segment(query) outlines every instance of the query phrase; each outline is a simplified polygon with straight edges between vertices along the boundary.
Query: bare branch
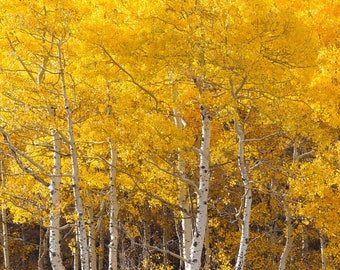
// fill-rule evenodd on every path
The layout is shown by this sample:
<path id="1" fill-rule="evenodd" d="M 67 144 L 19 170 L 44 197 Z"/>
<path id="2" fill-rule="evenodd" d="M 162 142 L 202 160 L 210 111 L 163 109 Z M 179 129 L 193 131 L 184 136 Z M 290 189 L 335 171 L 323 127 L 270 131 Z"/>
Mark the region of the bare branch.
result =
<path id="1" fill-rule="evenodd" d="M 278 132 L 274 132 L 276 133 L 269 134 L 259 138 L 247 139 L 244 140 L 244 142 L 260 141 L 265 139 L 276 135 L 280 133 Z"/>
<path id="2" fill-rule="evenodd" d="M 4 137 L 5 143 L 8 147 L 12 153 L 13 157 L 20 168 L 25 172 L 31 175 L 40 183 L 47 187 L 49 187 L 49 183 L 44 180 L 44 179 L 37 175 L 37 173 L 33 171 L 33 169 L 23 163 L 19 157 L 20 156 L 24 158 L 30 163 L 34 166 L 39 169 L 39 171 L 46 175 L 50 177 L 51 175 L 45 171 L 45 169 L 40 165 L 33 160 L 33 159 L 17 148 L 11 143 L 9 134 L 1 127 L 0 126 L 0 131 Z"/>
<path id="3" fill-rule="evenodd" d="M 150 249 L 152 249 L 162 253 L 167 254 L 182 261 L 187 262 L 189 261 L 187 260 L 181 256 L 168 250 L 163 249 L 156 246 L 152 246 L 144 243 L 142 244 L 139 243 L 134 241 L 133 239 L 130 240 L 136 245 Z"/>
<path id="4" fill-rule="evenodd" d="M 155 108 L 157 112 L 158 106 L 158 101 L 156 97 L 148 90 L 137 82 L 131 74 L 121 65 L 116 61 L 113 58 L 111 54 L 107 51 L 105 47 L 101 46 L 100 47 L 106 55 L 110 58 L 111 62 L 115 65 L 131 79 L 131 82 L 141 89 L 144 92 L 152 98 L 155 102 Z"/>
<path id="5" fill-rule="evenodd" d="M 36 81 L 33 75 L 32 76 L 32 71 L 28 69 L 26 65 L 22 59 L 18 56 L 17 57 L 17 58 L 20 63 L 31 79 L 35 82 L 36 82 Z M 14 47 L 13 43 L 9 37 L 8 36 L 6 37 L 13 52 L 16 53 L 15 47 Z"/>
<path id="6" fill-rule="evenodd" d="M 161 167 L 155 162 L 146 160 L 146 162 L 147 162 L 155 166 L 156 168 L 165 173 L 179 179 L 181 181 L 188 184 L 193 187 L 196 192 L 199 192 L 199 190 L 198 188 L 193 181 L 184 176 L 183 176 L 180 174 L 174 173 L 167 170 Z"/>
<path id="7" fill-rule="evenodd" d="M 310 151 L 297 156 L 295 160 L 296 161 L 298 161 L 307 156 L 309 156 L 313 154 L 314 152 L 314 150 L 312 150 Z"/>

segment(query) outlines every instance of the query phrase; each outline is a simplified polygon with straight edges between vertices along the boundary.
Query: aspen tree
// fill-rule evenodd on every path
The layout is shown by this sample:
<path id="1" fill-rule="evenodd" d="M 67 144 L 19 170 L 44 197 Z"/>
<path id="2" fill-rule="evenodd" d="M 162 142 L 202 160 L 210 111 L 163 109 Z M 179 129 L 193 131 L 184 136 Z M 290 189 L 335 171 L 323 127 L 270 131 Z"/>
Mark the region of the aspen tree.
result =
<path id="1" fill-rule="evenodd" d="M 116 182 L 117 162 L 117 151 L 114 146 L 113 143 L 109 142 L 110 152 L 110 161 L 109 168 L 110 172 L 109 195 L 110 200 L 109 213 L 109 230 L 110 234 L 109 253 L 109 263 L 108 270 L 114 270 L 118 269 L 118 217 L 119 207 L 118 203 Z"/>
<path id="2" fill-rule="evenodd" d="M 65 40 L 57 43 L 57 57 L 59 70 L 59 74 L 61 82 L 61 88 L 62 94 L 64 101 L 64 108 L 66 112 L 67 122 L 67 128 L 69 137 L 66 141 L 69 145 L 72 164 L 72 186 L 74 197 L 75 209 L 77 213 L 77 230 L 79 239 L 80 261 L 82 270 L 90 270 L 89 261 L 89 256 L 88 249 L 87 236 L 85 222 L 85 213 L 83 208 L 83 204 L 80 192 L 79 185 L 79 170 L 77 148 L 75 143 L 75 139 L 73 130 L 73 126 L 72 109 L 70 106 L 68 99 L 66 82 L 65 77 L 65 73 L 63 61 L 64 61 L 63 53 L 61 48 Z"/>
<path id="3" fill-rule="evenodd" d="M 96 225 L 94 219 L 94 211 L 92 205 L 91 205 L 87 207 L 88 209 L 88 241 L 89 253 L 90 269 L 93 270 L 97 270 L 97 259 L 96 244 L 96 240 L 97 234 Z"/>
<path id="4" fill-rule="evenodd" d="M 61 270 L 65 269 L 62 260 L 60 242 L 61 244 L 60 229 L 60 215 L 61 217 L 60 208 L 60 196 L 61 170 L 61 138 L 57 130 L 52 130 L 53 150 L 53 158 L 54 162 L 53 167 L 53 174 L 51 177 L 49 189 L 50 189 L 51 205 L 50 215 L 49 234 L 49 255 L 52 269 L 57 270 Z"/>
<path id="5" fill-rule="evenodd" d="M 210 151 L 211 129 L 211 113 L 206 105 L 201 105 L 200 109 L 202 124 L 201 147 L 200 145 L 199 154 L 200 159 L 199 166 L 199 187 L 197 197 L 197 208 L 196 212 L 197 214 L 193 231 L 193 236 L 191 245 L 190 250 L 190 262 L 188 270 L 199 270 L 201 266 L 201 259 L 203 248 L 204 240 L 208 218 L 208 198 L 210 175 Z"/>
<path id="6" fill-rule="evenodd" d="M 192 229 L 193 231 L 192 217 L 190 213 L 190 208 L 188 204 L 189 196 L 188 187 L 186 183 L 183 183 L 180 178 L 178 182 L 179 187 L 178 198 L 180 208 L 181 216 L 181 230 L 180 249 L 180 253 L 184 260 L 184 265 L 185 269 L 189 269 L 190 248 L 192 241 Z M 179 147 L 177 156 L 178 166 L 178 170 L 180 175 L 182 179 L 186 178 L 185 174 L 185 170 L 184 161 L 181 156 L 181 150 Z M 175 126 L 179 129 L 184 129 L 186 125 L 185 121 L 179 114 L 176 109 L 173 110 Z M 174 102 L 176 103 L 176 99 L 178 98 L 178 94 L 176 90 L 172 89 L 174 98 Z M 172 77 L 171 80 L 171 84 L 173 84 Z"/>
<path id="7" fill-rule="evenodd" d="M 244 202 L 244 206 L 242 222 L 242 229 L 240 242 L 235 269 L 236 270 L 243 270 L 245 262 L 247 249 L 249 244 L 249 237 L 250 223 L 252 200 L 253 200 L 252 195 L 252 187 L 251 182 L 246 164 L 245 155 L 245 137 L 243 128 L 238 122 L 238 120 L 235 120 L 235 129 L 238 135 L 238 143 L 239 147 L 238 154 L 238 164 L 240 171 L 244 188 L 244 193 L 243 198 Z"/>
<path id="8" fill-rule="evenodd" d="M 9 254 L 10 256 L 9 249 L 9 239 L 8 234 L 7 215 L 7 210 L 5 206 L 5 202 L 3 199 L 2 203 L 1 212 L 1 224 L 2 232 L 1 230 L 2 235 L 2 239 L 4 264 L 3 265 L 4 269 L 10 269 L 10 265 Z M 4 188 L 6 184 L 5 182 L 5 178 L 4 174 L 5 174 L 4 168 L 4 164 L 2 160 L 0 160 L 0 168 L 1 182 L 1 186 Z"/>

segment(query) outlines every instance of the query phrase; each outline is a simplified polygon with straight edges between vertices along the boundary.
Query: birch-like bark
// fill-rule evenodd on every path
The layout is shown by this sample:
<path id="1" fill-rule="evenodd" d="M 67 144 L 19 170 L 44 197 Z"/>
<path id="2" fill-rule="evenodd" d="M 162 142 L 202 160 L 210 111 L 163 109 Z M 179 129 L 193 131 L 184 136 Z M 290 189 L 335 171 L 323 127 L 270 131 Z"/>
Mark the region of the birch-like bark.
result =
<path id="1" fill-rule="evenodd" d="M 302 244 L 301 249 L 301 261 L 304 263 L 306 263 L 308 259 L 307 257 L 307 253 L 309 248 L 309 245 L 307 235 L 305 232 L 305 227 L 306 226 L 302 225 L 301 236 L 301 240 Z"/>
<path id="2" fill-rule="evenodd" d="M 97 262 L 96 243 L 96 234 L 97 236 L 96 230 L 96 226 L 94 220 L 93 206 L 89 206 L 88 209 L 88 222 L 89 238 L 88 236 L 89 244 L 89 249 L 90 269 L 93 270 L 97 270 Z"/>
<path id="3" fill-rule="evenodd" d="M 211 268 L 211 251 L 209 243 L 210 243 L 210 237 L 208 224 L 207 222 L 205 237 L 204 241 L 205 253 L 205 262 L 204 269 L 206 270 L 210 270 Z"/>
<path id="4" fill-rule="evenodd" d="M 117 152 L 113 145 L 110 142 L 110 154 L 111 158 L 110 165 L 110 191 L 109 189 L 110 196 L 109 219 L 109 230 L 110 234 L 109 253 L 109 263 L 108 270 L 118 270 L 118 218 L 119 208 L 117 196 L 116 177 L 117 168 L 116 170 L 117 162 Z"/>
<path id="5" fill-rule="evenodd" d="M 293 244 L 293 232 L 292 217 L 291 219 L 288 203 L 284 195 L 282 201 L 286 218 L 287 229 L 286 232 L 286 241 L 285 246 L 280 258 L 279 269 L 280 270 L 285 270 L 286 268 L 287 263 L 289 254 Z"/>
<path id="6" fill-rule="evenodd" d="M 162 244 L 164 252 L 163 253 L 163 265 L 166 269 L 167 268 L 169 264 L 169 260 L 167 252 L 168 248 L 168 242 L 170 238 L 169 235 L 170 231 L 171 232 L 170 228 L 166 227 L 164 228 L 163 226 L 162 235 Z M 167 210 L 163 208 L 164 213 Z M 167 214 L 166 216 L 168 216 Z"/>
<path id="7" fill-rule="evenodd" d="M 199 270 L 201 266 L 201 259 L 208 216 L 208 197 L 210 177 L 210 150 L 211 128 L 211 117 L 208 110 L 206 106 L 201 105 L 200 109 L 202 121 L 202 133 L 201 144 L 199 152 L 200 157 L 199 168 L 199 188 L 197 196 L 197 212 L 193 237 L 190 249 L 190 262 L 188 270 Z"/>
<path id="8" fill-rule="evenodd" d="M 100 223 L 99 232 L 99 249 L 100 251 L 98 255 L 98 269 L 105 269 L 103 268 L 104 262 L 104 249 L 105 245 L 104 240 L 104 229 L 102 225 Z"/>
<path id="9" fill-rule="evenodd" d="M 2 203 L 2 207 L 1 211 L 2 215 L 2 221 L 1 219 L 2 225 L 2 239 L 4 263 L 3 265 L 4 269 L 10 269 L 9 250 L 8 243 L 9 245 L 8 239 L 8 235 L 7 218 L 7 214 L 5 204 L 3 200 Z M 0 162 L 1 184 L 4 189 L 5 186 L 4 168 L 2 160 L 0 161 Z"/>
<path id="10" fill-rule="evenodd" d="M 181 254 L 185 261 L 184 264 L 186 269 L 189 267 L 190 249 L 192 241 L 192 233 L 193 227 L 192 222 L 192 218 L 190 214 L 190 208 L 188 204 L 188 187 L 183 183 L 179 183 L 179 193 L 178 197 L 179 201 L 179 205 L 181 209 L 181 235 L 181 245 L 182 243 L 181 250 Z"/>
<path id="11" fill-rule="evenodd" d="M 243 270 L 245 262 L 247 249 L 249 244 L 249 231 L 251 214 L 252 196 L 252 190 L 251 183 L 246 165 L 244 153 L 245 143 L 245 138 L 243 129 L 238 124 L 235 119 L 235 129 L 238 135 L 238 140 L 239 138 L 238 145 L 239 143 L 238 152 L 238 164 L 240 171 L 244 187 L 244 204 L 242 224 L 242 230 L 237 260 L 234 270 Z"/>
<path id="12" fill-rule="evenodd" d="M 143 231 L 142 250 L 142 264 L 144 269 L 149 269 L 150 267 L 150 255 L 148 247 L 150 246 L 150 242 L 151 236 L 150 227 L 146 220 L 147 219 L 144 219 L 142 225 L 143 223 Z M 146 203 L 145 207 L 149 207 L 148 203 L 147 205 Z M 145 215 L 148 216 L 150 215 Z"/>
<path id="13" fill-rule="evenodd" d="M 293 244 L 293 233 L 292 216 L 291 218 L 288 202 L 286 198 L 287 196 L 285 193 L 282 197 L 282 202 L 284 210 L 286 221 L 286 239 L 285 246 L 281 255 L 279 265 L 279 270 L 285 270 L 286 268 L 287 263 L 290 251 L 291 251 Z M 298 143 L 294 142 L 293 146 L 292 165 L 299 161 L 304 154 L 300 155 L 299 156 L 298 149 Z"/>
<path id="14" fill-rule="evenodd" d="M 190 208 L 188 204 L 188 186 L 180 180 L 178 182 L 179 190 L 178 197 L 180 209 L 181 217 L 181 247 L 180 246 L 181 251 L 181 255 L 184 259 L 185 269 L 188 269 L 189 265 L 190 251 L 192 240 L 192 229 L 193 231 L 192 217 L 190 214 Z M 178 157 L 179 171 L 181 178 L 185 178 L 185 171 L 184 162 L 181 157 L 181 150 L 179 147 L 178 152 Z M 174 109 L 174 118 L 175 124 L 177 128 L 182 129 L 185 127 L 184 122 L 181 116 Z"/>
<path id="15" fill-rule="evenodd" d="M 79 263 L 79 238 L 78 227 L 75 227 L 75 240 L 73 254 L 73 268 L 74 270 L 78 270 L 80 266 Z"/>
<path id="16" fill-rule="evenodd" d="M 53 174 L 50 178 L 50 187 L 49 185 L 51 204 L 50 216 L 49 239 L 49 254 L 52 270 L 64 270 L 65 268 L 62 261 L 61 251 L 60 244 L 60 207 L 60 190 L 59 190 L 61 179 L 61 139 L 59 134 L 57 130 L 52 130 L 53 151 L 53 160 L 54 164 L 53 169 Z"/>
<path id="17" fill-rule="evenodd" d="M 327 258 L 325 254 L 325 249 L 327 245 L 327 243 L 326 236 L 324 234 L 320 233 L 320 246 L 321 258 L 322 268 L 323 270 L 327 268 L 328 264 L 328 262 Z"/>
<path id="18" fill-rule="evenodd" d="M 60 77 L 62 86 L 62 93 L 64 101 L 64 106 L 67 116 L 67 120 L 68 132 L 69 138 L 68 143 L 70 147 L 70 151 L 72 166 L 72 185 L 74 197 L 75 205 L 75 209 L 78 217 L 77 226 L 79 237 L 80 261 L 82 270 L 89 270 L 89 259 L 87 239 L 84 211 L 83 206 L 82 199 L 80 194 L 79 185 L 79 169 L 77 151 L 73 130 L 73 126 L 72 111 L 69 104 L 67 95 L 65 77 L 64 70 L 63 57 L 61 47 L 61 42 L 57 46 L 58 50 L 59 72 Z"/>

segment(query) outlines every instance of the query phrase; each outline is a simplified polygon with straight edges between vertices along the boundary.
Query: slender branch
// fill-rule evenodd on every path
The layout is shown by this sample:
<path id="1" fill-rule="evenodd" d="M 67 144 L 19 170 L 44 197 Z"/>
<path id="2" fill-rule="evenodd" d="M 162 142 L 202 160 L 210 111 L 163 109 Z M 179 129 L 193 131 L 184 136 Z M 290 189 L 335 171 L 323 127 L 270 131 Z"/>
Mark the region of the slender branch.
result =
<path id="1" fill-rule="evenodd" d="M 64 230 L 69 228 L 73 228 L 76 227 L 76 224 L 68 224 L 70 223 L 66 224 L 60 227 L 55 227 L 51 226 L 47 227 L 50 228 L 60 230 Z"/>
<path id="2" fill-rule="evenodd" d="M 199 189 L 192 180 L 186 178 L 179 174 L 175 173 L 173 173 L 159 166 L 156 162 L 147 160 L 145 161 L 153 165 L 158 169 L 165 173 L 174 177 L 177 178 L 183 182 L 187 183 L 188 184 L 193 187 L 196 192 L 199 192 Z"/>
<path id="3" fill-rule="evenodd" d="M 152 98 L 155 102 L 155 108 L 157 112 L 158 106 L 158 101 L 156 97 L 148 90 L 137 82 L 134 78 L 131 73 L 130 73 L 121 65 L 116 61 L 114 59 L 111 54 L 107 51 L 105 47 L 101 46 L 100 47 L 106 55 L 110 58 L 111 62 L 115 65 L 124 73 L 131 79 L 131 82 L 141 89 L 144 92 Z"/>
<path id="4" fill-rule="evenodd" d="M 31 79 L 35 82 L 36 82 L 36 80 L 32 74 L 32 71 L 29 70 L 23 60 L 18 56 L 17 57 L 17 58 L 20 63 Z M 13 43 L 8 36 L 6 37 L 8 41 L 10 46 L 14 53 L 16 53 L 15 47 L 14 47 Z"/>
<path id="5" fill-rule="evenodd" d="M 244 140 L 244 142 L 260 141 L 265 139 L 276 135 L 280 133 L 278 132 L 274 132 L 276 133 L 269 134 L 259 138 L 247 139 Z"/>
<path id="6" fill-rule="evenodd" d="M 136 242 L 132 239 L 131 238 L 132 243 L 138 246 L 144 247 L 146 248 L 155 250 L 162 253 L 167 254 L 182 261 L 187 262 L 189 261 L 187 260 L 181 256 L 168 250 L 163 249 L 156 246 L 152 246 L 144 243 L 145 244 L 141 244 L 137 242 Z"/>
<path id="7" fill-rule="evenodd" d="M 57 130 L 58 133 L 61 137 L 64 142 L 70 145 L 71 144 L 70 140 L 66 138 L 66 137 L 61 131 Z"/>
<path id="8" fill-rule="evenodd" d="M 305 157 L 313 154 L 314 152 L 314 150 L 311 150 L 311 151 L 304 153 L 296 157 L 295 161 L 298 161 Z"/>
<path id="9" fill-rule="evenodd" d="M 139 178 L 130 174 L 129 172 L 119 170 L 121 171 L 118 172 L 123 173 L 131 178 L 131 179 L 134 183 L 136 187 L 136 189 L 142 192 L 148 196 L 148 197 L 156 200 L 159 201 L 165 205 L 169 206 L 170 208 L 179 210 L 186 213 L 188 215 L 190 215 L 190 213 L 185 209 L 177 205 L 171 203 L 167 201 L 159 196 L 154 194 L 155 193 L 150 192 L 143 188 L 141 186 L 136 179 L 136 177 L 139 181 Z"/>
<path id="10" fill-rule="evenodd" d="M 18 149 L 12 144 L 11 143 L 10 138 L 7 132 L 1 127 L 0 130 L 4 138 L 6 144 L 10 150 L 13 156 L 13 157 L 20 168 L 25 172 L 33 176 L 35 180 L 47 187 L 49 187 L 49 183 L 35 173 L 29 166 L 25 166 L 23 162 L 21 160 L 18 155 L 22 156 L 24 158 L 30 163 L 41 171 L 41 172 L 50 177 L 50 174 L 46 172 L 42 166 L 35 162 L 32 158 L 28 156 L 23 152 Z"/>

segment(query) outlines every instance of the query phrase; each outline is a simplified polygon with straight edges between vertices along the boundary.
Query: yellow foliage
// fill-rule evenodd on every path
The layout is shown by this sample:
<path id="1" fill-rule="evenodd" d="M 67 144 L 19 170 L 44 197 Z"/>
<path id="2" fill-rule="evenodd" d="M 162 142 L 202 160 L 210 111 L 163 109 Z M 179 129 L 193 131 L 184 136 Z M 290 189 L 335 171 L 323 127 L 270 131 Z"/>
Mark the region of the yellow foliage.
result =
<path id="1" fill-rule="evenodd" d="M 36 182 L 34 174 L 49 183 L 53 168 L 53 156 L 51 130 L 57 130 L 63 135 L 62 148 L 61 212 L 64 222 L 72 223 L 78 220 L 73 207 L 71 178 L 72 170 L 67 132 L 67 116 L 61 91 L 65 85 L 69 100 L 78 154 L 80 185 L 85 204 L 99 210 L 102 201 L 108 202 L 110 150 L 110 143 L 117 149 L 117 194 L 120 207 L 119 218 L 130 238 L 143 237 L 139 223 L 159 214 L 160 209 L 168 208 L 178 223 L 178 196 L 179 182 L 179 163 L 183 161 L 185 174 L 192 184 L 189 188 L 190 206 L 194 209 L 196 191 L 192 186 L 197 184 L 201 137 L 200 104 L 209 107 L 212 132 L 210 153 L 211 171 L 211 191 L 209 199 L 212 257 L 217 269 L 232 269 L 240 234 L 240 225 L 237 215 L 242 202 L 242 184 L 237 163 L 238 140 L 234 125 L 236 120 L 244 127 L 246 138 L 246 164 L 250 174 L 254 192 L 251 226 L 251 239 L 247 260 L 252 269 L 277 269 L 277 261 L 285 241 L 277 235 L 286 231 L 280 199 L 287 196 L 292 216 L 304 226 L 312 228 L 328 236 L 327 256 L 331 258 L 337 254 L 339 237 L 339 155 L 338 130 L 340 125 L 339 108 L 339 1 L 288 1 L 284 0 L 186 1 L 104 1 L 0 0 L 1 87 L 0 104 L 0 125 L 10 134 L 13 145 L 30 157 L 31 161 L 21 155 L 17 158 L 2 139 L 1 149 L 10 160 L 6 187 L 1 187 L 1 196 L 15 223 L 47 222 L 50 205 L 48 188 Z M 158 257 L 154 256 L 144 263 L 155 269 L 173 269 L 156 264 Z M 149 219 L 147 223 L 164 228 L 166 222 Z M 178 128 L 173 119 L 179 115 L 184 127 Z M 61 49 L 64 70 L 60 69 L 58 45 Z M 301 253 L 297 248 L 291 251 L 293 257 Z M 293 267 L 304 268 L 303 262 L 297 262 Z"/>

